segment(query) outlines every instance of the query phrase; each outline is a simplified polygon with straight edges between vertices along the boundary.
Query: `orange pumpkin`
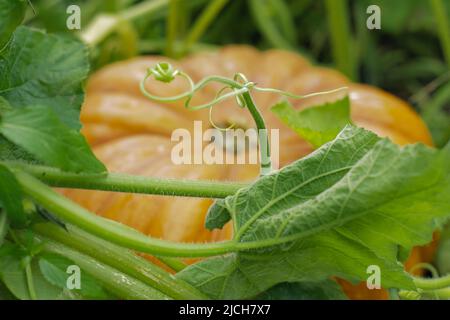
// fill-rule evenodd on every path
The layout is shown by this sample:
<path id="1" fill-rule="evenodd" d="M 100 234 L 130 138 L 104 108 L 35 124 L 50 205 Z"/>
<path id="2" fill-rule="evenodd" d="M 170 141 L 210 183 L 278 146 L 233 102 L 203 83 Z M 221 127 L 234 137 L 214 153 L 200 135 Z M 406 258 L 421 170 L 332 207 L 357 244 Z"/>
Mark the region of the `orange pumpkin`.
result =
<path id="1" fill-rule="evenodd" d="M 122 172 L 136 175 L 188 179 L 248 181 L 258 176 L 258 165 L 176 165 L 171 162 L 171 149 L 174 144 L 170 138 L 173 130 L 179 128 L 192 129 L 193 120 L 203 120 L 204 130 L 209 124 L 207 111 L 190 111 L 185 109 L 182 101 L 165 105 L 150 101 L 141 94 L 138 83 L 144 78 L 147 69 L 162 61 L 167 61 L 187 73 L 196 81 L 208 75 L 221 75 L 231 77 L 237 72 L 245 74 L 249 80 L 255 82 L 261 87 L 278 88 L 298 94 L 305 94 L 348 86 L 351 103 L 352 118 L 355 123 L 380 135 L 389 137 L 398 144 L 421 142 L 431 145 L 430 134 L 421 119 L 408 104 L 388 93 L 370 86 L 351 83 L 346 77 L 334 70 L 313 66 L 301 56 L 287 51 L 273 50 L 262 52 L 248 46 L 227 46 L 216 52 L 197 53 L 178 62 L 159 56 L 140 57 L 112 64 L 92 75 L 88 82 L 86 99 L 81 114 L 84 134 L 92 145 L 95 153 L 107 166 L 111 172 Z M 148 235 L 181 242 L 215 241 L 230 238 L 232 230 L 228 224 L 223 230 L 207 231 L 204 227 L 205 214 L 212 201 L 207 199 L 156 196 L 73 190 L 64 190 L 66 195 L 97 214 L 129 225 Z M 280 150 L 279 165 L 283 166 L 311 152 L 311 146 L 277 119 L 268 109 L 280 98 L 276 94 L 254 92 L 254 98 L 266 121 L 267 127 L 280 129 Z M 214 121 L 224 125 L 236 123 L 245 128 L 253 127 L 253 121 L 248 112 L 236 107 L 233 101 L 227 101 L 214 109 Z M 147 90 L 161 96 L 176 95 L 186 90 L 187 85 L 181 78 L 170 84 L 147 80 Z M 364 286 L 354 286 L 339 279 L 347 295 L 353 298 L 386 298 L 386 291 L 368 292 Z M 345 92 L 292 101 L 295 108 L 303 108 L 341 97 Z M 196 95 L 194 103 L 213 99 L 220 86 L 210 85 Z M 417 249 L 412 254 L 409 265 L 422 261 L 424 252 Z"/>

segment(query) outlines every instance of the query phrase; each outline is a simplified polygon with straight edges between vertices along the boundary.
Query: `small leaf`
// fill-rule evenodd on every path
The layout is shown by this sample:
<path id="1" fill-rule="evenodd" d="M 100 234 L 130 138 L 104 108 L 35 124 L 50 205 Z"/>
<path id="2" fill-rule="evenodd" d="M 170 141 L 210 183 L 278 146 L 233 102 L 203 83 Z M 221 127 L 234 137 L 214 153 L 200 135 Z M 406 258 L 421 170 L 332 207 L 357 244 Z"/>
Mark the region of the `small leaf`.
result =
<path id="1" fill-rule="evenodd" d="M 46 164 L 53 166 L 65 171 L 91 173 L 101 173 L 106 172 L 105 166 L 98 160 L 95 157 L 83 136 L 77 131 L 68 127 L 57 117 L 52 109 L 40 107 L 28 108 L 17 109 L 8 112 L 4 112 L 0 124 L 0 132 L 8 139 L 24 149 Z"/>
<path id="2" fill-rule="evenodd" d="M 351 123 L 350 114 L 350 102 L 348 96 L 335 102 L 307 108 L 300 111 L 295 110 L 288 101 L 283 101 L 272 107 L 271 111 L 275 113 L 282 121 L 315 147 L 319 147 L 327 142 L 333 140 L 342 129 L 347 125 Z"/>
<path id="3" fill-rule="evenodd" d="M 0 205 L 6 213 L 11 222 L 13 226 L 20 227 L 25 225 L 27 221 L 27 217 L 24 211 L 22 201 L 22 192 L 21 188 L 14 175 L 8 168 L 0 164 Z"/>
<path id="4" fill-rule="evenodd" d="M 31 299 L 28 288 L 27 280 L 22 261 L 28 254 L 18 246 L 13 244 L 9 244 L 2 247 L 0 254 L 0 278 L 9 291 L 17 298 L 23 300 L 29 300 Z M 65 297 L 62 290 L 50 284 L 41 274 L 36 262 L 32 260 L 31 265 L 32 276 L 35 290 L 38 299 L 49 300 L 61 299 Z"/>
<path id="5" fill-rule="evenodd" d="M 327 279 L 319 282 L 305 282 L 283 283 L 277 285 L 256 297 L 256 299 L 269 300 L 347 300 L 347 298 L 340 287 L 335 281 Z"/>
<path id="6" fill-rule="evenodd" d="M 218 199 L 209 209 L 206 217 L 205 226 L 208 230 L 219 229 L 223 228 L 223 227 L 231 218 L 225 202 L 223 199 Z"/>
<path id="7" fill-rule="evenodd" d="M 80 41 L 65 36 L 49 35 L 40 31 L 21 26 L 14 33 L 13 39 L 8 46 L 0 55 L 0 94 L 15 108 L 44 105 L 53 109 L 60 120 L 73 129 L 80 129 L 79 113 L 84 97 L 84 93 L 82 83 L 88 75 L 89 65 L 87 49 Z"/>
<path id="8" fill-rule="evenodd" d="M 76 264 L 69 260 L 59 255 L 49 254 L 45 254 L 39 260 L 39 266 L 42 273 L 47 280 L 52 284 L 63 289 L 67 289 L 67 280 L 69 275 L 66 271 L 68 267 Z M 82 295 L 83 297 L 93 299 L 103 299 L 110 298 L 110 296 L 95 280 L 95 279 L 84 273 L 81 274 L 81 288 L 73 290 Z"/>
<path id="9" fill-rule="evenodd" d="M 26 7 L 26 3 L 24 1 L 14 0 L 0 0 L 0 51 L 3 49 L 10 39 L 14 31 L 22 22 L 25 16 Z"/>

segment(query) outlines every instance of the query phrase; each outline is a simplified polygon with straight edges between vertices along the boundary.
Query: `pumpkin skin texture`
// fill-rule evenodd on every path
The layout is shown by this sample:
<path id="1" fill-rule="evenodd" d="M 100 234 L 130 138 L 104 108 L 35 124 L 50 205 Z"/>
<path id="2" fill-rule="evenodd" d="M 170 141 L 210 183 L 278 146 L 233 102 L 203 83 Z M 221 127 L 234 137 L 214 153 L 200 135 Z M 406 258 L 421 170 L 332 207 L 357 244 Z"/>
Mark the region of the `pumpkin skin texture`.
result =
<path id="1" fill-rule="evenodd" d="M 84 134 L 92 146 L 95 153 L 111 172 L 118 172 L 147 176 L 187 179 L 250 181 L 258 177 L 259 169 L 257 165 L 174 165 L 171 160 L 171 150 L 175 143 L 170 140 L 173 129 L 182 128 L 192 131 L 193 120 L 202 120 L 204 131 L 209 125 L 207 110 L 191 111 L 185 109 L 182 101 L 163 105 L 148 100 L 140 93 L 139 84 L 146 74 L 146 69 L 162 61 L 167 61 L 187 73 L 196 81 L 206 76 L 217 75 L 232 77 L 237 71 L 245 74 L 249 80 L 257 83 L 261 87 L 272 87 L 302 95 L 347 86 L 351 103 L 351 113 L 353 122 L 401 145 L 418 142 L 432 145 L 431 138 L 425 125 L 408 104 L 388 93 L 370 86 L 351 83 L 345 76 L 334 70 L 314 66 L 297 54 L 279 50 L 260 51 L 248 46 L 227 46 L 218 51 L 198 53 L 178 61 L 156 56 L 137 58 L 109 65 L 91 76 L 87 86 L 87 93 L 81 114 Z M 150 236 L 181 242 L 201 242 L 228 239 L 233 235 L 230 223 L 221 230 L 208 231 L 204 227 L 205 214 L 213 201 L 206 199 L 127 194 L 79 190 L 61 190 L 64 194 L 95 213 L 128 225 Z M 253 96 L 266 121 L 268 129 L 279 128 L 280 157 L 277 165 L 281 167 L 312 152 L 311 146 L 285 125 L 269 110 L 280 98 L 277 94 L 253 92 Z M 226 125 L 235 123 L 244 128 L 254 127 L 253 121 L 248 112 L 235 106 L 234 100 L 230 99 L 215 107 L 213 115 L 215 123 Z M 388 298 L 384 290 L 367 290 L 364 284 L 354 285 L 342 280 L 337 280 L 350 298 L 377 299 Z M 169 84 L 148 80 L 146 84 L 147 91 L 163 96 L 176 95 L 186 90 L 187 84 L 181 78 Z M 342 92 L 301 100 L 291 100 L 295 108 L 300 109 L 342 97 L 347 93 Z M 221 86 L 213 84 L 204 88 L 194 99 L 193 104 L 212 100 Z M 407 265 L 413 265 L 423 260 L 430 253 L 415 248 Z"/>

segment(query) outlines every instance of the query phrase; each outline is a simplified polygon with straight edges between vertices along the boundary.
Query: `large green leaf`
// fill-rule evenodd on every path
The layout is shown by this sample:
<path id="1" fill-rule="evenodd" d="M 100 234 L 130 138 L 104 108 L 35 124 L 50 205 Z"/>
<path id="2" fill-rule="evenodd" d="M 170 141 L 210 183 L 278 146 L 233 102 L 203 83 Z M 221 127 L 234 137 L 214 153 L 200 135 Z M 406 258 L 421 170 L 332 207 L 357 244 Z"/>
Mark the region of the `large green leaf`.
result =
<path id="1" fill-rule="evenodd" d="M 2 50 L 10 39 L 12 34 L 16 28 L 20 25 L 24 18 L 25 14 L 26 5 L 25 1 L 19 0 L 0 0 L 0 50 Z"/>
<path id="2" fill-rule="evenodd" d="M 325 104 L 304 109 L 299 111 L 294 109 L 292 105 L 287 101 L 283 101 L 270 108 L 284 123 L 294 130 L 307 141 L 311 143 L 314 147 L 318 147 L 334 139 L 341 130 L 347 125 L 351 123 L 350 112 L 350 102 L 348 96 L 344 98 L 331 103 L 325 103 Z"/>
<path id="3" fill-rule="evenodd" d="M 281 282 L 319 281 L 333 275 L 352 280 L 365 280 L 368 276 L 366 272 L 368 265 L 380 266 L 382 276 L 381 282 L 384 287 L 414 289 L 414 285 L 397 258 L 399 245 L 409 251 L 414 245 L 424 244 L 431 240 L 431 236 L 439 221 L 450 215 L 450 148 L 436 150 L 420 145 L 399 147 L 362 129 L 347 127 L 335 140 L 325 145 L 310 155 L 275 173 L 262 178 L 249 187 L 218 203 L 210 211 L 215 214 L 215 221 L 224 222 L 226 214 L 233 218 L 235 227 L 235 241 L 242 247 L 253 249 L 200 262 L 182 271 L 179 276 L 215 298 L 240 298 L 251 297 Z"/>
<path id="4" fill-rule="evenodd" d="M 17 109 L 3 113 L 0 123 L 0 133 L 13 142 L 46 164 L 59 168 L 66 171 L 92 173 L 101 173 L 107 171 L 102 163 L 95 158 L 85 139 L 77 130 L 67 127 L 57 116 L 52 109 L 39 107 Z"/>
<path id="5" fill-rule="evenodd" d="M 10 102 L 11 106 L 17 108 L 40 105 L 51 107 L 62 121 L 71 128 L 77 129 L 81 127 L 79 120 L 79 112 L 84 96 L 82 82 L 87 76 L 89 68 L 87 49 L 82 43 L 72 38 L 47 34 L 43 32 L 25 27 L 19 27 L 14 33 L 14 37 L 6 49 L 0 53 L 0 95 Z"/>

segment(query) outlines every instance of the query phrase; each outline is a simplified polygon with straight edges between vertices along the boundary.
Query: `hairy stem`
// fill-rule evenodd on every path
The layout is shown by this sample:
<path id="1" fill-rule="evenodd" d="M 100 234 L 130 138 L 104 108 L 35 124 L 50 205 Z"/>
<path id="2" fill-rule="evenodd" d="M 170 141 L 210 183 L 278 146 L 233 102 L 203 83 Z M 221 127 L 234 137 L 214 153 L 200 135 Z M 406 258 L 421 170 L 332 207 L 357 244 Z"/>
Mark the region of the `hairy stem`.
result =
<path id="1" fill-rule="evenodd" d="M 49 185 L 55 187 L 122 192 L 149 194 L 172 196 L 181 196 L 211 198 L 222 198 L 235 193 L 240 189 L 248 185 L 243 183 L 220 182 L 216 181 L 183 180 L 171 179 L 163 179 L 128 175 L 124 174 L 110 173 L 104 176 L 100 175 L 93 175 L 70 173 L 61 171 L 50 167 L 12 163 L 8 163 L 9 167 L 23 170 Z"/>
<path id="2" fill-rule="evenodd" d="M 236 247 L 235 241 L 226 241 L 222 242 L 198 244 L 192 243 L 180 243 L 152 238 L 139 232 L 134 229 L 119 223 L 103 218 L 92 213 L 75 203 L 52 190 L 51 188 L 25 172 L 16 171 L 16 177 L 24 192 L 34 201 L 66 222 L 71 223 L 95 235 L 119 245 L 138 251 L 160 256 L 185 257 L 199 257 L 219 255 L 235 251 Z"/>

